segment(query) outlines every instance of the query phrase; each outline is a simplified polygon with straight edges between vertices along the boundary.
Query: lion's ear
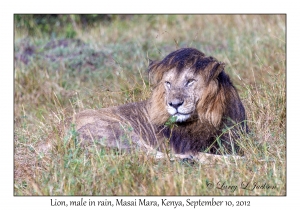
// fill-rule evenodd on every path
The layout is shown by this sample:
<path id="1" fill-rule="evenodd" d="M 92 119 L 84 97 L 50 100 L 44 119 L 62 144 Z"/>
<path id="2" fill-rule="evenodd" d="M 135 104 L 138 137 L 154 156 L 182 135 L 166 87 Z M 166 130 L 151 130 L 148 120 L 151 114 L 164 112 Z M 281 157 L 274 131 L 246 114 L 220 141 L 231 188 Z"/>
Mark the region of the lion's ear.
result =
<path id="1" fill-rule="evenodd" d="M 148 66 L 150 67 L 153 63 L 154 61 L 149 58 L 148 59 Z"/>
<path id="2" fill-rule="evenodd" d="M 155 85 L 159 83 L 162 78 L 162 71 L 159 71 L 158 69 L 158 65 L 160 61 L 152 61 L 150 58 L 149 60 L 149 64 L 148 68 L 149 80 L 151 85 Z"/>
<path id="3" fill-rule="evenodd" d="M 208 83 L 212 80 L 218 77 L 219 74 L 223 71 L 225 67 L 225 63 L 221 62 L 216 62 L 212 64 L 207 71 L 209 71 L 208 74 L 207 79 L 207 83 Z"/>

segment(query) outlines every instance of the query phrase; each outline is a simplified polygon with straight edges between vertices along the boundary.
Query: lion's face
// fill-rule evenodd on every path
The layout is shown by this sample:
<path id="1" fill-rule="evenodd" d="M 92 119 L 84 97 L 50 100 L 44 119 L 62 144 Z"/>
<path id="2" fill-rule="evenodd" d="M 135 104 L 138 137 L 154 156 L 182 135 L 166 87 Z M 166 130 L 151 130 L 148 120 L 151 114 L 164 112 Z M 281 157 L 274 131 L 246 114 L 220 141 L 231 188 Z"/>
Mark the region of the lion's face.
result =
<path id="1" fill-rule="evenodd" d="M 157 125 L 162 125 L 172 116 L 176 117 L 176 122 L 184 122 L 190 119 L 199 119 L 203 122 L 205 121 L 215 127 L 219 127 L 225 108 L 226 94 L 223 89 L 220 89 L 220 85 L 231 86 L 229 79 L 225 80 L 224 63 L 218 62 L 215 58 L 206 56 L 201 52 L 192 48 L 182 48 L 170 54 L 160 61 L 150 61 L 148 69 L 149 73 L 150 83 L 155 86 L 151 99 L 151 103 L 149 111 L 150 117 L 152 122 Z"/>
<path id="2" fill-rule="evenodd" d="M 204 80 L 201 74 L 196 74 L 195 71 L 187 68 L 179 73 L 175 70 L 177 69 L 172 69 L 167 72 L 163 75 L 162 82 L 164 84 L 165 92 L 165 106 L 167 111 L 171 116 L 175 116 L 177 122 L 182 122 L 188 120 L 192 115 L 197 114 L 196 110 L 198 101 L 201 97 L 204 86 Z"/>

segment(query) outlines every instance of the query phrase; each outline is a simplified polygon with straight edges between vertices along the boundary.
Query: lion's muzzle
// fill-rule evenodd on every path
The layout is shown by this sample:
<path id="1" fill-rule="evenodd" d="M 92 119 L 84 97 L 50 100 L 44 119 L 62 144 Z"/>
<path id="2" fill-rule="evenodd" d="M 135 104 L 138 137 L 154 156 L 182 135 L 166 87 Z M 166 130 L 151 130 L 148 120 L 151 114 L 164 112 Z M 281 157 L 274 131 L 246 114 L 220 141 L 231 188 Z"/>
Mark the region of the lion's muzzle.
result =
<path id="1" fill-rule="evenodd" d="M 176 109 L 177 111 L 178 107 L 180 107 L 184 102 L 184 101 L 179 99 L 176 99 L 172 100 L 172 101 L 168 103 L 168 105 Z"/>
<path id="2" fill-rule="evenodd" d="M 192 112 L 192 110 L 190 110 L 189 106 L 186 106 L 185 101 L 181 99 L 175 98 L 167 103 L 167 110 L 169 114 L 176 117 L 176 121 L 178 122 L 182 122 L 187 120 L 191 116 Z"/>

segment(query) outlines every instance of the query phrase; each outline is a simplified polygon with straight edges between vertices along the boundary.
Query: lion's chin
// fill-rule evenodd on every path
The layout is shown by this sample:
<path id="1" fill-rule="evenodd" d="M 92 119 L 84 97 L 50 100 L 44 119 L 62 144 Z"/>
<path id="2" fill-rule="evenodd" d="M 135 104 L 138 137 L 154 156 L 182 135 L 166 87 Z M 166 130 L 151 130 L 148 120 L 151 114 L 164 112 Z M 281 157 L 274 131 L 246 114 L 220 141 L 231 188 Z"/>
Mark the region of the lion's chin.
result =
<path id="1" fill-rule="evenodd" d="M 176 122 L 183 122 L 190 118 L 191 115 L 189 114 L 185 114 L 175 113 L 177 114 L 172 115 L 176 117 Z"/>

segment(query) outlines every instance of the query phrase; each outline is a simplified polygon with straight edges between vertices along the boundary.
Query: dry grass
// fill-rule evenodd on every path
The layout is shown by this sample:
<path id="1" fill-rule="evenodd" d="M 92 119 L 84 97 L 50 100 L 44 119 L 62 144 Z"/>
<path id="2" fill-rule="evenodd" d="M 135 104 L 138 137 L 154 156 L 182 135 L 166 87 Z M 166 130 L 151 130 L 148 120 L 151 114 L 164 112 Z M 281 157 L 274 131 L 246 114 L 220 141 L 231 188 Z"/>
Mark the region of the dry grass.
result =
<path id="1" fill-rule="evenodd" d="M 115 20 L 109 24 L 99 23 L 99 26 L 83 31 L 80 26 L 76 26 L 77 38 L 83 42 L 68 41 L 65 47 L 54 46 L 49 37 L 44 36 L 27 37 L 26 31 L 15 31 L 15 108 L 14 112 L 15 168 L 15 195 L 286 195 L 286 70 L 285 15 L 269 15 L 265 16 L 249 15 L 236 16 L 224 15 L 183 16 L 143 15 L 129 18 L 125 20 Z M 246 152 L 246 161 L 240 161 L 234 164 L 206 165 L 164 160 L 156 160 L 144 154 L 119 154 L 105 149 L 81 148 L 76 145 L 76 134 L 71 130 L 68 135 L 59 132 L 59 124 L 74 113 L 84 109 L 105 107 L 146 99 L 151 93 L 145 71 L 148 57 L 155 59 L 161 58 L 177 48 L 186 46 L 194 47 L 227 63 L 226 71 L 231 77 L 239 92 L 246 109 L 250 128 L 252 133 L 241 138 L 241 145 Z M 276 186 L 276 189 L 263 189 L 245 190 L 240 186 L 250 181 L 249 189 L 253 184 Z M 218 182 L 239 187 L 235 190 L 218 189 Z M 50 150 L 43 150 L 46 142 L 54 142 L 54 147 Z M 28 55 L 29 49 L 33 51 L 32 55 Z M 211 189 L 209 182 L 215 185 Z"/>

